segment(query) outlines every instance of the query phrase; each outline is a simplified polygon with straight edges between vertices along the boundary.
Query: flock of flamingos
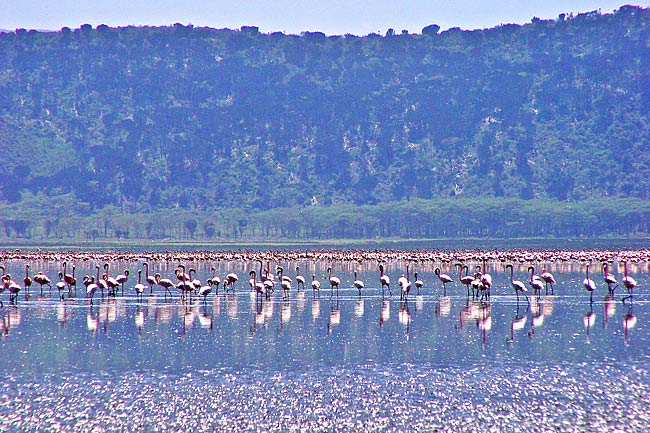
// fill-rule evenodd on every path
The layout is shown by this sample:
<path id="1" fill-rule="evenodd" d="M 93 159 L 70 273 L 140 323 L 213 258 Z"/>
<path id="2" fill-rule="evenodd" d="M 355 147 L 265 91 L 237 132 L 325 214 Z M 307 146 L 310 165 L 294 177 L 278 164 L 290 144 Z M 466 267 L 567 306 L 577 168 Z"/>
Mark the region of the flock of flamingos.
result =
<path id="1" fill-rule="evenodd" d="M 345 251 L 240 253 L 215 253 L 218 261 L 242 259 L 249 263 L 248 286 L 260 303 L 271 298 L 276 291 L 281 292 L 284 299 L 288 299 L 295 283 L 296 290 L 304 290 L 308 283 L 315 297 L 320 295 L 321 287 L 329 286 L 330 297 L 337 293 L 343 281 L 334 274 L 331 265 L 327 269 L 327 283 L 321 283 L 313 273 L 309 281 L 302 273 L 297 265 L 290 276 L 282 266 L 276 265 L 272 271 L 271 263 L 312 258 L 345 261 L 377 260 L 378 281 L 383 294 L 393 295 L 393 288 L 400 292 L 400 300 L 407 300 L 412 290 L 420 291 L 424 284 L 415 271 L 411 279 L 409 262 L 414 260 L 420 262 L 438 260 L 450 269 L 455 269 L 458 281 L 466 287 L 467 297 L 489 299 L 493 280 L 486 265 L 487 260 L 499 260 L 503 263 L 518 301 L 521 295 L 529 302 L 528 292 L 538 295 L 543 291 L 553 293 L 555 281 L 553 274 L 543 267 L 538 274 L 533 264 L 527 267 L 529 277 L 524 281 L 515 279 L 513 263 L 519 266 L 526 263 L 534 263 L 551 258 L 555 261 L 575 258 L 584 264 L 585 274 L 583 285 L 592 302 L 597 285 L 590 273 L 594 260 L 599 262 L 603 281 L 611 296 L 620 285 L 628 292 L 623 301 L 633 295 L 637 282 L 628 272 L 627 261 L 647 261 L 648 251 L 622 253 L 597 251 L 587 252 L 538 252 L 518 251 L 485 253 L 477 252 L 395 252 L 374 250 L 361 253 Z M 41 271 L 30 275 L 30 264 L 25 264 L 22 284 L 0 264 L 0 293 L 8 292 L 10 303 L 16 304 L 21 290 L 28 294 L 32 287 L 38 285 L 41 292 L 46 288 L 51 292 L 54 287 L 62 300 L 76 292 L 80 282 L 91 305 L 95 296 L 123 296 L 125 286 L 131 275 L 128 269 L 118 275 L 110 275 L 109 257 L 82 252 L 77 258 L 83 261 L 105 259 L 104 266 L 95 265 L 95 275 L 84 275 L 79 282 L 72 264 L 69 269 L 67 259 L 61 261 L 61 268 L 55 280 Z M 195 277 L 196 269 L 179 264 L 170 277 L 163 277 L 160 273 L 150 274 L 148 260 L 137 271 L 137 283 L 131 287 L 140 301 L 145 293 L 153 294 L 155 285 L 163 289 L 166 297 L 176 292 L 183 301 L 196 295 L 205 299 L 212 293 L 218 295 L 220 289 L 225 292 L 235 291 L 240 278 L 235 272 L 229 272 L 222 279 L 212 266 L 212 275 L 204 283 Z M 397 279 L 396 288 L 382 263 L 400 254 L 406 263 L 405 270 Z M 40 261 L 57 260 L 60 256 L 42 252 L 27 254 L 17 251 L 12 255 L 4 252 L 4 260 L 15 258 L 32 259 Z M 622 263 L 625 271 L 620 283 L 610 271 L 611 258 L 615 255 Z M 440 266 L 436 266 L 434 271 L 446 295 L 446 285 L 455 282 L 454 277 L 442 271 Z M 147 258 L 155 260 L 178 260 L 184 256 L 180 253 L 157 253 Z M 361 294 L 366 286 L 354 270 L 353 287 Z M 122 260 L 142 260 L 143 254 L 120 254 Z M 203 260 L 214 258 L 213 253 L 195 253 L 192 259 L 201 254 Z M 477 263 L 471 270 L 467 261 Z"/>

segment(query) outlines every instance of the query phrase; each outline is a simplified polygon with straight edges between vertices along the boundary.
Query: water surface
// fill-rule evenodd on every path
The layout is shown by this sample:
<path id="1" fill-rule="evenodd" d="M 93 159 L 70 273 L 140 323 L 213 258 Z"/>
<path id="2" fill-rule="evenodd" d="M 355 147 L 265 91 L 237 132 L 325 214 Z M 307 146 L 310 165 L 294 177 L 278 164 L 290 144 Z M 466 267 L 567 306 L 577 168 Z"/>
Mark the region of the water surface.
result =
<path id="1" fill-rule="evenodd" d="M 282 299 L 279 289 L 269 301 L 260 302 L 249 292 L 246 274 L 249 264 L 217 263 L 217 273 L 237 272 L 240 278 L 235 291 L 184 302 L 158 288 L 139 301 L 132 290 L 140 263 L 111 263 L 112 275 L 130 267 L 131 275 L 123 296 L 85 299 L 82 286 L 61 301 L 57 292 L 32 286 L 29 297 L 22 292 L 16 305 L 9 305 L 7 294 L 3 294 L 0 350 L 5 361 L 1 366 L 7 385 L 0 401 L 0 430 L 31 431 L 295 431 L 598 431 L 647 431 L 650 341 L 648 335 L 650 277 L 644 263 L 629 269 L 638 282 L 634 297 L 623 302 L 624 289 L 609 298 L 600 271 L 591 275 L 598 285 L 592 303 L 583 287 L 584 263 L 549 266 L 558 281 L 553 291 L 517 301 L 501 263 L 488 265 L 494 281 L 490 300 L 473 299 L 458 281 L 443 289 L 430 265 L 413 266 L 425 283 L 419 296 L 414 288 L 406 301 L 400 301 L 396 280 L 405 270 L 404 263 L 391 263 L 387 270 L 393 280 L 392 295 L 380 288 L 375 263 L 335 264 L 334 269 L 343 282 L 338 292 L 329 290 L 324 263 L 298 263 L 309 281 L 314 272 L 324 285 L 318 297 L 308 288 Z M 203 280 L 212 275 L 211 264 L 196 263 L 197 277 Z M 176 264 L 155 264 L 151 270 L 170 277 Z M 94 263 L 78 263 L 76 276 L 95 273 Z M 352 286 L 354 269 L 366 284 L 360 295 Z M 55 276 L 60 263 L 32 264 Z M 514 275 L 524 281 L 528 278 L 525 263 Z M 17 277 L 23 262 L 6 265 Z M 294 269 L 295 263 L 283 263 L 285 269 Z M 613 268 L 620 282 L 622 268 Z M 456 278 L 455 270 L 442 268 Z"/>

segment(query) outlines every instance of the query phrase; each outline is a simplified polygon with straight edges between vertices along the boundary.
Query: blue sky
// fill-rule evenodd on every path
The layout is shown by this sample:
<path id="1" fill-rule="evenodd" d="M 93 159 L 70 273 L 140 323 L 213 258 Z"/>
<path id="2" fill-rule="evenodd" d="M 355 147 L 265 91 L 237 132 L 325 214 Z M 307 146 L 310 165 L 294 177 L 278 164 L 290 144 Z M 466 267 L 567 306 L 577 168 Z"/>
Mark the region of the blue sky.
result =
<path id="1" fill-rule="evenodd" d="M 532 17 L 555 18 L 561 13 L 578 13 L 600 9 L 602 13 L 609 13 L 627 3 L 619 1 L 562 0 L 405 0 L 400 2 L 384 0 L 369 1 L 365 0 L 304 1 L 292 0 L 264 1 L 260 0 L 48 0 L 0 0 L 0 29 L 12 30 L 16 28 L 57 30 L 64 26 L 76 28 L 85 23 L 93 25 L 105 24 L 110 26 L 190 24 L 218 28 L 238 28 L 244 25 L 256 25 L 264 32 L 282 31 L 295 34 L 305 31 L 321 31 L 327 34 L 347 34 L 365 35 L 372 32 L 384 33 L 392 27 L 397 33 L 404 29 L 418 34 L 425 25 L 436 23 L 443 29 L 456 26 L 465 29 L 480 29 L 508 23 L 527 23 Z M 639 6 L 650 7 L 650 0 L 630 3 Z"/>

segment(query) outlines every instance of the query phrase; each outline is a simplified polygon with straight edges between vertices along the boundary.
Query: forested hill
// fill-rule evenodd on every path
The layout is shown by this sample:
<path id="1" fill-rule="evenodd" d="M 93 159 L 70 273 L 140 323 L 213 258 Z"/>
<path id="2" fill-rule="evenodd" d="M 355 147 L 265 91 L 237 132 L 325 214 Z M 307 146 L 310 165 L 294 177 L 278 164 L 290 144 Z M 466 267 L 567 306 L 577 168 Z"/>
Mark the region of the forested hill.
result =
<path id="1" fill-rule="evenodd" d="M 20 30 L 0 35 L 0 151 L 4 166 L 0 179 L 0 203 L 39 202 L 46 211 L 64 196 L 89 214 L 111 204 L 128 213 L 176 208 L 202 210 L 237 208 L 251 210 L 348 204 L 374 204 L 405 199 L 472 198 L 502 197 L 575 201 L 605 197 L 650 199 L 650 9 L 626 6 L 609 15 L 595 12 L 473 31 L 426 26 L 420 35 L 389 30 L 386 34 L 328 36 L 314 31 L 298 35 L 260 33 L 254 26 L 237 30 L 200 28 L 190 26 L 114 28 L 88 25 L 49 33 Z"/>

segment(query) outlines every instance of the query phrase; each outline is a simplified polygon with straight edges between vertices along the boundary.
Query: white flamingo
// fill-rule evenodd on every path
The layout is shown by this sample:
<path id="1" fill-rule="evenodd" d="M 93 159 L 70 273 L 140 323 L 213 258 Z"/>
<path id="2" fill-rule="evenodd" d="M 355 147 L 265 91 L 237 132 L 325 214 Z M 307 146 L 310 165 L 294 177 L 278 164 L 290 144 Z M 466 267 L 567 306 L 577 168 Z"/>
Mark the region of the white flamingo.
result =
<path id="1" fill-rule="evenodd" d="M 142 300 L 142 296 L 144 292 L 145 288 L 145 286 L 141 281 L 142 271 L 140 268 L 138 271 L 138 281 L 134 287 L 135 293 L 136 293 L 136 297 L 140 298 L 140 300 Z"/>
<path id="2" fill-rule="evenodd" d="M 407 265 L 406 268 L 406 276 L 402 275 L 400 277 L 398 280 L 398 284 L 400 287 L 400 299 L 402 300 L 407 298 L 410 291 L 411 285 L 409 274 L 409 265 Z"/>
<path id="3" fill-rule="evenodd" d="M 628 291 L 628 296 L 622 299 L 624 300 L 632 296 L 633 290 L 637 284 L 636 280 L 632 277 L 628 275 L 627 266 L 627 261 L 623 262 L 624 266 L 624 276 L 622 280 L 622 282 L 624 286 Z"/>
<path id="4" fill-rule="evenodd" d="M 305 278 L 300 274 L 300 270 L 299 266 L 296 266 L 296 286 L 297 290 L 299 290 L 301 285 L 303 289 L 304 291 L 305 282 Z"/>
<path id="5" fill-rule="evenodd" d="M 606 283 L 608 286 L 608 290 L 611 296 L 612 295 L 613 295 L 615 290 L 618 286 L 618 283 L 615 277 L 611 274 L 609 274 L 608 269 L 608 263 L 603 263 L 602 265 L 603 275 L 604 273 L 603 278 Z M 612 288 L 612 285 L 614 285 L 614 288 Z"/>
<path id="6" fill-rule="evenodd" d="M 90 303 L 92 304 L 93 302 L 93 298 L 96 292 L 99 287 L 97 283 L 95 281 L 95 277 L 89 277 L 89 283 L 86 287 L 86 296 L 91 298 L 90 299 Z"/>
<path id="7" fill-rule="evenodd" d="M 468 266 L 457 262 L 456 267 L 459 268 L 459 280 L 462 284 L 466 285 L 467 291 L 467 297 L 469 297 L 469 292 L 470 286 L 474 280 L 474 276 L 467 275 L 468 270 Z M 467 271 L 465 276 L 463 276 L 463 270 Z"/>
<path id="8" fill-rule="evenodd" d="M 422 280 L 418 278 L 418 272 L 416 272 L 414 273 L 414 277 L 415 279 L 414 284 L 417 290 L 417 294 L 419 295 L 420 294 L 420 290 L 423 286 L 424 284 Z"/>
<path id="9" fill-rule="evenodd" d="M 357 272 L 355 269 L 354 274 L 354 280 L 353 284 L 356 289 L 357 289 L 360 297 L 361 294 L 361 288 L 362 290 L 365 286 L 364 282 L 361 280 L 357 279 Z"/>
<path id="10" fill-rule="evenodd" d="M 384 274 L 384 268 L 383 264 L 379 264 L 380 276 L 380 281 L 382 289 L 382 294 L 384 291 L 384 287 L 387 287 L 389 291 L 389 295 L 393 295 L 390 289 L 390 278 L 389 276 Z"/>
<path id="11" fill-rule="evenodd" d="M 121 293 L 123 296 L 123 289 L 124 285 L 128 280 L 129 273 L 130 273 L 128 269 L 126 269 L 123 274 L 120 274 L 115 277 L 115 280 L 120 284 L 121 288 Z"/>
<path id="12" fill-rule="evenodd" d="M 51 283 L 52 282 L 50 278 L 45 274 L 40 271 L 35 274 L 33 278 L 34 282 L 40 284 L 41 292 L 42 295 L 43 287 L 44 285 L 48 285 L 51 291 L 52 286 Z"/>
<path id="13" fill-rule="evenodd" d="M 519 300 L 519 293 L 521 293 L 525 296 L 527 301 L 530 302 L 526 293 L 527 289 L 525 285 L 522 281 L 514 279 L 514 270 L 512 264 L 507 264 L 506 269 L 510 268 L 510 277 L 511 285 L 515 291 L 517 298 L 517 303 Z"/>
<path id="14" fill-rule="evenodd" d="M 529 283 L 535 294 L 539 294 L 544 287 L 544 283 L 542 279 L 539 277 L 535 275 L 535 267 L 531 265 L 527 269 L 527 271 L 531 272 Z"/>
<path id="15" fill-rule="evenodd" d="M 553 295 L 554 291 L 554 286 L 553 286 L 556 282 L 555 278 L 554 278 L 553 274 L 544 268 L 542 268 L 542 271 L 540 275 L 541 279 L 543 280 L 545 284 L 546 294 L 548 293 L 548 286 L 550 283 L 551 287 L 551 292 Z"/>
<path id="16" fill-rule="evenodd" d="M 446 296 L 446 284 L 449 283 L 453 282 L 453 279 L 447 274 L 445 274 L 441 273 L 441 269 L 437 266 L 434 271 L 435 274 L 442 283 L 443 285 L 443 292 Z"/>
<path id="17" fill-rule="evenodd" d="M 165 297 L 167 293 L 169 293 L 171 297 L 172 293 L 170 289 L 175 286 L 173 282 L 170 279 L 166 278 L 162 278 L 160 273 L 156 273 L 154 276 L 157 285 L 159 285 L 165 289 L 166 290 L 165 295 Z"/>
<path id="18" fill-rule="evenodd" d="M 584 280 L 583 281 L 583 285 L 586 290 L 590 293 L 590 302 L 593 302 L 593 292 L 596 288 L 596 284 L 593 280 L 589 278 L 589 271 L 590 263 L 588 263 L 586 267 L 586 276 Z"/>
<path id="19" fill-rule="evenodd" d="M 333 294 L 333 290 L 335 286 L 336 287 L 337 293 L 337 298 L 338 296 L 338 292 L 340 284 L 340 280 L 337 276 L 332 276 L 332 268 L 328 266 L 327 272 L 328 270 L 329 277 L 329 281 L 331 289 L 331 293 L 330 298 Z"/>
<path id="20" fill-rule="evenodd" d="M 145 280 L 149 286 L 150 288 L 150 294 L 154 293 L 153 292 L 153 286 L 156 285 L 156 281 L 154 277 L 149 274 L 149 263 L 145 262 L 144 261 L 143 265 L 145 268 L 146 273 L 145 276 Z"/>
<path id="21" fill-rule="evenodd" d="M 320 296 L 320 292 L 321 284 L 319 280 L 317 280 L 315 274 L 312 274 L 312 280 L 311 285 L 314 298 L 317 291 Z"/>
<path id="22" fill-rule="evenodd" d="M 238 278 L 237 274 L 233 273 L 228 273 L 226 276 L 224 283 L 224 290 L 227 291 L 234 291 L 235 289 L 235 284 L 238 280 Z"/>

